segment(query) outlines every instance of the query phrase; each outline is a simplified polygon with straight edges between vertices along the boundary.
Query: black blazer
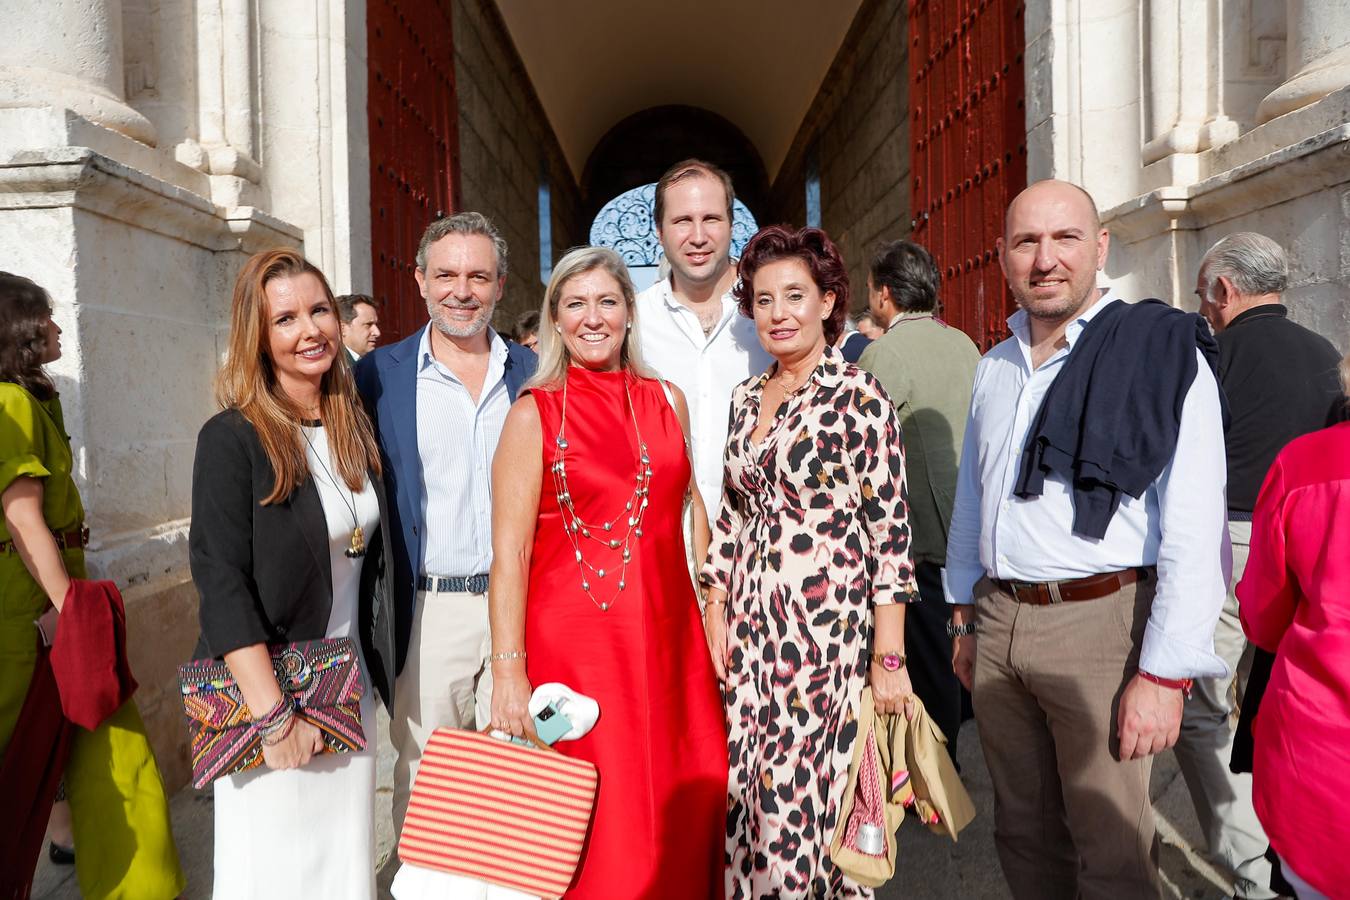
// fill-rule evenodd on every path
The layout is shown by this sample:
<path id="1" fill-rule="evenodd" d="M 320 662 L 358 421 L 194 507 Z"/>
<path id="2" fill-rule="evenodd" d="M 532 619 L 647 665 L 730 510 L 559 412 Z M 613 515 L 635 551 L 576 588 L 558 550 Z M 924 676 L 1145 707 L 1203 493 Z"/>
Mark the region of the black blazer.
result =
<path id="1" fill-rule="evenodd" d="M 326 519 L 313 478 L 307 479 L 288 499 L 262 507 L 261 502 L 273 489 L 274 473 L 255 429 L 239 411 L 230 408 L 208 420 L 199 433 L 193 477 L 189 547 L 191 571 L 199 594 L 200 639 L 193 658 L 218 657 L 245 646 L 323 639 L 332 607 L 332 572 Z M 360 580 L 358 633 L 371 679 L 388 708 L 392 709 L 394 676 L 393 608 L 390 581 L 384 577 L 389 517 L 382 480 L 372 476 L 381 515 L 379 531 L 370 537 Z"/>

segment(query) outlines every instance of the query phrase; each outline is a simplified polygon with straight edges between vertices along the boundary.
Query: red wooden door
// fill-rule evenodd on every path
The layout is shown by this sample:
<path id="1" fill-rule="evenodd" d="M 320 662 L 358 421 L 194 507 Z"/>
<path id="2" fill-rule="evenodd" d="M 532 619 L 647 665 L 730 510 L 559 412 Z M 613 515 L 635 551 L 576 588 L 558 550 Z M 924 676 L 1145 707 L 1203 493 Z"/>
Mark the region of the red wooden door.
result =
<path id="1" fill-rule="evenodd" d="M 1024 34 L 1024 3 L 1019 0 L 910 0 L 908 20 L 911 127 L 913 238 L 934 254 L 942 273 L 943 316 L 970 336 L 985 351 L 1007 335 L 1006 318 L 1014 308 L 994 251 L 1007 204 L 1026 184 L 1025 84 L 1023 70 Z"/>
<path id="2" fill-rule="evenodd" d="M 413 333 L 427 321 L 427 311 L 415 282 L 416 250 L 422 233 L 431 220 L 455 210 L 459 195 L 458 103 L 455 90 L 450 0 L 369 0 L 367 7 L 368 55 L 368 103 L 371 188 L 371 244 L 374 296 L 383 303 L 381 322 L 385 344 Z"/>

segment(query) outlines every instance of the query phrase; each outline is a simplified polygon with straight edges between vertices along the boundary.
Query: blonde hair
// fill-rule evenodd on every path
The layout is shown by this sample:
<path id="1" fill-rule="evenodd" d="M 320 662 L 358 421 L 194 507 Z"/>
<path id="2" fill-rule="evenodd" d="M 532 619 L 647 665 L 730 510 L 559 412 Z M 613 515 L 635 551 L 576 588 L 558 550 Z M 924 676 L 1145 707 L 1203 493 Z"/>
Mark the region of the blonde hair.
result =
<path id="1" fill-rule="evenodd" d="M 310 474 L 299 424 L 304 412 L 280 388 L 270 354 L 268 302 L 264 289 L 273 279 L 315 275 L 330 303 L 334 297 L 323 274 L 295 250 L 285 248 L 259 252 L 246 261 L 238 276 L 233 293 L 230 334 L 226 360 L 216 379 L 216 397 L 222 407 L 238 409 L 255 429 L 275 475 L 273 490 L 262 502 L 262 506 L 286 500 Z M 332 367 L 320 379 L 320 411 L 339 476 L 352 491 L 360 491 L 369 470 L 377 478 L 382 468 L 372 428 L 355 388 L 345 349 L 339 344 Z"/>
<path id="2" fill-rule="evenodd" d="M 1339 369 L 1343 392 L 1348 397 L 1350 397 L 1350 355 L 1347 355 L 1340 363 Z"/>
<path id="3" fill-rule="evenodd" d="M 599 269 L 611 275 L 619 285 L 628 314 L 628 323 L 620 353 L 620 365 L 638 377 L 647 378 L 655 377 L 642 363 L 637 332 L 637 314 L 634 287 L 623 261 L 613 249 L 602 247 L 579 247 L 568 251 L 553 269 L 540 312 L 538 354 L 539 360 L 535 375 L 528 380 L 523 389 L 558 387 L 564 380 L 573 359 L 557 328 L 557 309 L 566 283 L 574 277 Z"/>

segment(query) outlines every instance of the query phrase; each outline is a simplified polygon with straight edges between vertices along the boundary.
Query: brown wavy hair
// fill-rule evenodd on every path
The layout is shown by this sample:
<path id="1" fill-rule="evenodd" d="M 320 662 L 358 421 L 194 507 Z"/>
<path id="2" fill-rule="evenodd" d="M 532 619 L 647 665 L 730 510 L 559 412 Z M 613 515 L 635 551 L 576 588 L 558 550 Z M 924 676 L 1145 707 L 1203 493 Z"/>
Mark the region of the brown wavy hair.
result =
<path id="1" fill-rule="evenodd" d="M 764 227 L 754 235 L 744 248 L 738 267 L 739 280 L 732 290 L 742 316 L 753 320 L 754 275 L 766 264 L 783 259 L 799 259 L 807 268 L 816 286 L 823 293 L 834 292 L 835 300 L 831 313 L 822 322 L 826 344 L 833 345 L 843 331 L 849 296 L 849 281 L 846 267 L 835 245 L 823 230 L 810 227 L 793 229 L 783 224 Z"/>
<path id="2" fill-rule="evenodd" d="M 50 399 L 55 393 L 54 385 L 41 366 L 47 340 L 47 321 L 53 313 L 50 298 L 45 290 L 28 278 L 6 272 L 0 272 L 0 380 L 20 385 L 40 401 Z"/>
<path id="3" fill-rule="evenodd" d="M 237 409 L 254 427 L 276 476 L 272 493 L 262 501 L 263 506 L 285 500 L 310 476 L 300 424 L 305 412 L 280 388 L 270 353 L 270 319 L 265 288 L 272 280 L 311 274 L 318 279 L 336 315 L 334 296 L 323 274 L 295 250 L 284 248 L 261 252 L 249 258 L 238 275 L 233 292 L 230 335 L 226 360 L 216 378 L 216 398 L 222 407 Z M 382 470 L 372 427 L 358 396 L 346 352 L 338 342 L 334 361 L 320 383 L 320 410 L 338 475 L 353 492 L 361 491 L 368 472 L 377 478 Z"/>

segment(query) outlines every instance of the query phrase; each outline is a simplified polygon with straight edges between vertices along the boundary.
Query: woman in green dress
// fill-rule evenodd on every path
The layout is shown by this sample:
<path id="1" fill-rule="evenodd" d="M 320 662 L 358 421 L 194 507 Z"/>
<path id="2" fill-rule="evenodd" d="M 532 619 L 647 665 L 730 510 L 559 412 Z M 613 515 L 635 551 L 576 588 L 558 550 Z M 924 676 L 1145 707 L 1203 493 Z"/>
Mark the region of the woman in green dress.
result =
<path id="1" fill-rule="evenodd" d="M 71 580 L 87 578 L 83 547 L 83 507 L 71 474 L 72 454 L 57 393 L 42 367 L 60 358 L 60 329 L 52 320 L 50 299 L 44 290 L 28 279 L 0 271 L 0 505 L 4 510 L 0 528 L 0 759 L 7 753 L 50 753 L 50 747 L 28 747 L 14 729 L 37 661 L 38 619 L 48 635 L 54 634 Z M 135 703 L 130 700 L 93 732 L 77 728 L 64 775 L 77 848 L 77 880 L 86 900 L 109 898 L 164 900 L 179 895 L 185 883 L 172 837 L 164 788 Z"/>

